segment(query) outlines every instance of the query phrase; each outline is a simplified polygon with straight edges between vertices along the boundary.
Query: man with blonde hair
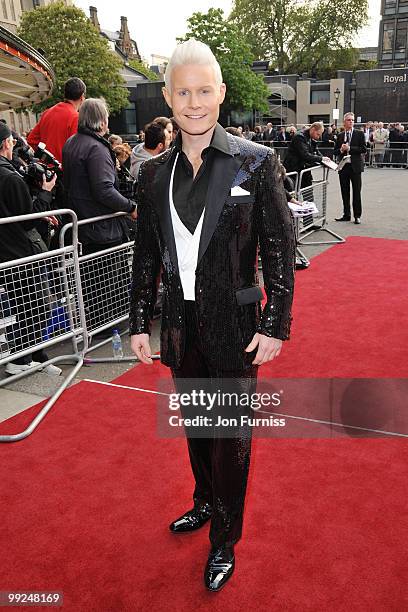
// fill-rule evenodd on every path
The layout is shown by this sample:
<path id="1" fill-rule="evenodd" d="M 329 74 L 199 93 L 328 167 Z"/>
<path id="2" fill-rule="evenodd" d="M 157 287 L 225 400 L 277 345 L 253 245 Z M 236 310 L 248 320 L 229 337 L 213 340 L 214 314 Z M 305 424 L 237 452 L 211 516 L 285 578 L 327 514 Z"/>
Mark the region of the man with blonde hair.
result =
<path id="1" fill-rule="evenodd" d="M 364 162 L 367 149 L 364 132 L 354 129 L 354 114 L 349 112 L 344 115 L 343 121 L 344 129 L 338 136 L 334 150 L 334 154 L 338 156 L 340 161 L 344 159 L 347 161 L 339 172 L 339 176 L 343 205 L 343 215 L 334 220 L 341 222 L 351 221 L 350 194 L 350 184 L 351 182 L 353 193 L 353 198 L 352 203 L 354 219 L 354 223 L 361 224 L 362 207 L 361 198 L 362 179 L 361 175 L 364 170 Z"/>
<path id="2" fill-rule="evenodd" d="M 300 173 L 301 171 L 323 163 L 325 161 L 329 161 L 328 158 L 323 156 L 319 150 L 318 143 L 322 138 L 324 127 L 323 122 L 314 122 L 307 128 L 298 133 L 295 132 L 289 144 L 287 154 L 284 159 L 283 164 L 287 172 L 296 172 Z M 302 182 L 300 186 L 302 188 L 308 187 L 312 185 L 312 172 L 304 172 L 302 176 Z"/>
<path id="3" fill-rule="evenodd" d="M 190 40 L 176 47 L 167 67 L 163 94 L 180 129 L 172 148 L 144 163 L 139 174 L 138 195 L 138 220 L 133 263 L 133 280 L 131 292 L 130 327 L 132 348 L 141 362 L 152 364 L 149 338 L 160 273 L 164 287 L 161 329 L 161 362 L 170 367 L 178 393 L 195 391 L 194 379 L 207 380 L 222 388 L 225 381 L 236 390 L 249 395 L 255 391 L 258 366 L 279 356 L 283 341 L 289 338 L 294 279 L 294 235 L 277 159 L 269 148 L 228 134 L 217 121 L 226 90 L 219 65 L 210 49 L 201 42 Z M 234 546 L 241 536 L 251 443 L 251 427 L 243 426 L 221 434 L 213 428 L 202 430 L 186 427 L 189 456 L 195 480 L 194 507 L 171 523 L 170 530 L 175 534 L 195 531 L 211 519 L 210 540 L 212 545 L 204 572 L 205 586 L 212 591 L 218 591 L 232 575 L 235 563 Z M 261 311 L 262 293 L 256 272 L 259 243 L 267 302 Z M 235 416 L 248 416 L 249 409 L 234 404 Z"/>

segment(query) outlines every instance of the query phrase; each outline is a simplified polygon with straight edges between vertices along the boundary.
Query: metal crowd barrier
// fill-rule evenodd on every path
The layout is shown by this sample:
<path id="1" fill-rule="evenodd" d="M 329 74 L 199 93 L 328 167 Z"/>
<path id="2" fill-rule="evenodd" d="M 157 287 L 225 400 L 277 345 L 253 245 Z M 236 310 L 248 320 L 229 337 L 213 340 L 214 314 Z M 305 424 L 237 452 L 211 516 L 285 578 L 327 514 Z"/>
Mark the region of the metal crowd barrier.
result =
<path id="1" fill-rule="evenodd" d="M 313 201 L 318 209 L 318 216 L 308 216 L 303 218 L 302 228 L 298 227 L 298 233 L 297 240 L 299 244 L 308 245 L 315 245 L 345 243 L 345 239 L 327 227 L 327 192 L 329 169 L 324 166 L 320 165 L 309 169 L 301 170 L 299 177 L 299 187 L 297 196 L 299 201 Z M 304 242 L 305 239 L 316 232 L 321 232 L 323 231 L 329 233 L 335 239 L 327 240 L 310 241 Z M 312 185 L 302 186 L 308 180 L 304 177 L 312 171 L 321 175 L 317 178 L 312 173 Z"/>
<path id="2" fill-rule="evenodd" d="M 84 365 L 115 362 L 116 358 L 110 357 L 92 358 L 89 354 L 112 341 L 110 337 L 96 342 L 96 336 L 128 320 L 130 304 L 129 300 L 132 277 L 132 265 L 134 241 L 130 241 L 96 252 L 85 254 L 83 246 L 79 240 L 79 272 L 83 296 L 86 326 L 87 347 L 84 356 Z M 79 236 L 83 227 L 119 217 L 129 218 L 129 214 L 122 212 L 110 214 L 77 221 Z M 70 234 L 72 224 L 66 224 L 60 233 L 60 246 L 63 247 Z M 125 355 L 121 358 L 122 362 L 138 362 L 137 356 L 133 355 Z M 79 344 L 82 338 L 74 338 L 74 351 L 80 351 Z M 119 332 L 121 336 L 125 335 L 130 331 L 126 328 Z M 154 355 L 151 359 L 159 359 L 160 355 Z"/>
<path id="3" fill-rule="evenodd" d="M 300 223 L 300 218 L 292 214 L 293 223 L 295 235 L 296 243 L 296 254 L 297 264 L 298 262 L 305 268 L 310 265 L 310 261 L 307 257 L 299 247 L 298 242 Z M 293 189 L 295 200 L 298 196 L 299 182 L 299 173 L 295 171 L 287 173 L 286 172 L 286 176 L 291 179 L 294 186 L 294 191 Z"/>
<path id="4" fill-rule="evenodd" d="M 288 177 L 291 181 L 293 184 L 293 191 L 296 197 L 298 190 L 298 184 L 299 176 L 298 172 L 294 171 L 292 172 L 290 172 L 286 173 L 286 177 Z"/>
<path id="5" fill-rule="evenodd" d="M 85 320 L 79 271 L 77 218 L 74 212 L 68 209 L 61 209 L 53 211 L 16 216 L 0 219 L 0 225 L 33 221 L 52 215 L 69 215 L 72 219 L 72 245 L 50 251 L 0 264 L 0 365 L 4 365 L 16 359 L 33 354 L 65 340 L 83 336 L 85 353 L 88 347 L 85 329 Z M 56 357 L 18 374 L 13 375 L 0 381 L 1 387 L 18 380 L 51 364 L 62 362 L 72 362 L 74 367 L 42 409 L 25 430 L 17 434 L 0 436 L 0 442 L 11 442 L 21 440 L 30 435 L 44 418 L 83 365 L 83 354 L 75 352 L 72 354 Z"/>
<path id="6" fill-rule="evenodd" d="M 82 244 L 78 241 L 79 251 L 78 263 L 84 302 L 84 306 L 88 347 L 86 353 L 90 352 L 109 342 L 109 338 L 97 344 L 93 342 L 95 336 L 106 330 L 127 320 L 129 316 L 129 291 L 131 279 L 131 269 L 132 255 L 134 242 L 130 241 L 117 246 L 108 248 L 94 253 L 84 254 Z M 80 227 L 97 223 L 117 217 L 129 217 L 126 213 L 121 212 L 77 221 L 78 230 L 80 234 Z M 70 235 L 72 228 L 72 222 L 62 228 L 59 239 L 61 248 L 63 248 Z M 79 352 L 79 345 L 81 338 L 74 338 L 74 350 Z M 90 359 L 85 359 L 85 363 L 89 363 Z"/>
<path id="7" fill-rule="evenodd" d="M 368 165 L 373 168 L 380 167 L 408 168 L 408 148 L 401 148 L 387 147 L 381 151 L 377 149 L 376 151 L 375 146 L 370 148 L 368 159 Z"/>
<path id="8" fill-rule="evenodd" d="M 71 339 L 74 353 L 56 357 L 18 374 L 6 378 L 0 382 L 1 387 L 42 369 L 49 364 L 71 361 L 76 365 L 47 403 L 24 431 L 13 435 L 0 435 L 0 442 L 11 442 L 21 440 L 31 434 L 74 378 L 83 365 L 100 362 L 117 362 L 114 358 L 102 358 L 94 359 L 87 357 L 90 352 L 112 340 L 108 338 L 97 344 L 92 343 L 96 335 L 127 320 L 129 316 L 129 299 L 133 250 L 133 241 L 90 254 L 82 254 L 83 249 L 78 237 L 79 227 L 100 222 L 120 216 L 127 217 L 127 213 L 116 213 L 79 221 L 70 208 L 0 219 L 0 224 L 13 223 L 39 219 L 52 215 L 69 215 L 72 221 L 61 228 L 59 248 L 48 252 L 0 264 L 0 366 L 21 357 Z M 122 357 L 121 361 L 137 361 L 136 355 Z M 152 359 L 160 359 L 159 355 L 153 355 Z"/>

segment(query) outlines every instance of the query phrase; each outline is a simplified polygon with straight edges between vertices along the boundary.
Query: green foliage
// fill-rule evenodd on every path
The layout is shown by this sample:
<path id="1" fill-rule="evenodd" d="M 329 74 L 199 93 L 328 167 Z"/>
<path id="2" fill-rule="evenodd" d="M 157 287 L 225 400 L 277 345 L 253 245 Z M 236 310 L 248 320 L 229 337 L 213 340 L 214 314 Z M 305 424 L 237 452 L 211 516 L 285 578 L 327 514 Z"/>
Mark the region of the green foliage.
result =
<path id="1" fill-rule="evenodd" d="M 75 76 L 81 78 L 86 84 L 88 97 L 104 97 L 111 112 L 116 112 L 128 105 L 128 91 L 124 86 L 124 81 L 120 74 L 122 63 L 119 57 L 110 49 L 108 41 L 102 37 L 88 19 L 83 11 L 74 6 L 66 6 L 61 3 L 53 3 L 47 6 L 23 13 L 18 35 L 35 48 L 43 49 L 56 74 L 57 82 L 51 97 L 33 108 L 34 112 L 39 112 L 63 99 L 63 84 L 69 78 Z"/>
<path id="2" fill-rule="evenodd" d="M 268 89 L 264 83 L 263 78 L 252 72 L 251 68 L 254 57 L 250 47 L 239 29 L 233 24 L 226 21 L 222 9 L 211 9 L 205 14 L 198 12 L 193 14 L 188 20 L 188 31 L 184 37 L 177 40 L 182 41 L 194 38 L 207 44 L 212 50 L 220 65 L 227 91 L 225 104 L 231 109 L 244 110 L 256 109 L 267 113 L 268 107 L 267 101 L 269 93 Z"/>
<path id="3" fill-rule="evenodd" d="M 230 21 L 246 33 L 256 59 L 268 59 L 271 63 L 271 67 L 284 74 L 301 74 L 305 72 L 312 76 L 323 76 L 338 69 L 352 69 L 349 52 L 353 52 L 353 42 L 358 31 L 368 22 L 368 0 L 344 0 L 337 2 L 330 0 L 273 0 L 234 0 L 233 10 L 230 16 Z"/>
<path id="4" fill-rule="evenodd" d="M 158 75 L 150 69 L 148 65 L 141 61 L 134 59 L 129 59 L 128 62 L 130 67 L 136 70 L 145 76 L 150 80 L 158 80 Z"/>
<path id="5" fill-rule="evenodd" d="M 328 50 L 326 55 L 321 60 L 319 64 L 318 73 L 319 78 L 326 79 L 336 78 L 338 69 L 347 70 L 354 71 L 354 70 L 366 68 L 366 63 L 360 62 L 360 50 L 353 48 L 343 49 Z"/>

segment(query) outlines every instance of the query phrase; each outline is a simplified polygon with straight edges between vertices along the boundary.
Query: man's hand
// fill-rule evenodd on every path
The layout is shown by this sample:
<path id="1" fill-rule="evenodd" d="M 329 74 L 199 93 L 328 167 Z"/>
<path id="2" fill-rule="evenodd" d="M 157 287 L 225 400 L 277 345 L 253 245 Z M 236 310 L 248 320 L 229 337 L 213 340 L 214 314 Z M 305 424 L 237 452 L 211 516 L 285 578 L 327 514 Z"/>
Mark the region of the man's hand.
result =
<path id="1" fill-rule="evenodd" d="M 331 163 L 332 160 L 329 157 L 325 156 L 322 158 L 322 162 L 325 163 Z"/>
<path id="2" fill-rule="evenodd" d="M 54 188 L 57 178 L 56 173 L 53 178 L 48 182 L 46 180 L 45 174 L 43 177 L 42 189 L 50 192 Z"/>
<path id="3" fill-rule="evenodd" d="M 258 350 L 252 365 L 261 365 L 269 361 L 271 361 L 280 354 L 282 345 L 282 340 L 270 337 L 257 333 L 256 332 L 250 344 L 246 347 L 245 352 L 251 352 L 258 346 Z"/>
<path id="4" fill-rule="evenodd" d="M 149 334 L 137 334 L 131 336 L 131 347 L 132 351 L 136 354 L 137 358 L 143 363 L 147 364 L 151 364 L 154 362 L 151 358 L 151 352 L 149 340 Z"/>
<path id="5" fill-rule="evenodd" d="M 43 218 L 43 220 L 48 222 L 52 225 L 54 226 L 58 226 L 59 224 L 58 218 L 53 215 L 52 216 L 48 216 Z"/>
<path id="6" fill-rule="evenodd" d="M 345 143 L 344 142 L 341 146 L 341 152 L 348 152 L 350 148 L 349 144 Z"/>
<path id="7" fill-rule="evenodd" d="M 137 219 L 137 207 L 133 212 L 129 213 L 131 218 L 135 220 Z"/>

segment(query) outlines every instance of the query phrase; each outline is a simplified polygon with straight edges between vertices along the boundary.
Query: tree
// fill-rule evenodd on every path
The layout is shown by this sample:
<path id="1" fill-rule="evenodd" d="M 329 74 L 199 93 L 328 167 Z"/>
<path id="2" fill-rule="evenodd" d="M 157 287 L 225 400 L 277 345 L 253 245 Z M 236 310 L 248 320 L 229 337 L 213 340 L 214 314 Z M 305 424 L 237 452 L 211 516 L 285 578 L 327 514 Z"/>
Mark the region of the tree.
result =
<path id="1" fill-rule="evenodd" d="M 335 78 L 339 69 L 352 71 L 372 69 L 376 67 L 377 63 L 378 62 L 362 60 L 360 58 L 360 50 L 352 47 L 348 49 L 337 49 L 332 51 L 328 51 L 327 55 L 320 61 L 318 70 L 319 78 L 326 79 Z"/>
<path id="2" fill-rule="evenodd" d="M 108 41 L 101 36 L 82 10 L 74 6 L 66 6 L 61 3 L 53 3 L 47 6 L 23 13 L 18 35 L 35 48 L 42 49 L 55 71 L 57 82 L 51 97 L 33 108 L 34 112 L 39 112 L 63 99 L 63 84 L 69 78 L 75 76 L 81 78 L 86 84 L 88 97 L 104 97 L 111 112 L 115 112 L 128 105 L 128 91 L 120 74 L 122 63 L 119 57 L 110 50 Z"/>
<path id="3" fill-rule="evenodd" d="M 226 21 L 222 9 L 211 9 L 205 14 L 198 12 L 193 14 L 187 21 L 188 25 L 188 31 L 184 37 L 177 40 L 183 41 L 193 38 L 207 44 L 211 49 L 218 61 L 227 87 L 226 99 L 225 103 L 230 109 L 243 110 L 250 110 L 255 109 L 266 113 L 269 107 L 267 102 L 269 91 L 262 78 L 251 70 L 254 57 L 249 45 L 236 26 Z"/>
<path id="4" fill-rule="evenodd" d="M 272 67 L 285 74 L 306 72 L 311 76 L 317 76 L 321 67 L 336 53 L 341 65 L 341 53 L 353 47 L 353 43 L 356 33 L 366 24 L 368 17 L 368 0 L 344 0 L 337 2 L 330 0 L 273 0 L 235 0 L 229 20 L 246 33 L 252 51 L 257 59 L 270 59 Z"/>
<path id="5" fill-rule="evenodd" d="M 148 65 L 141 61 L 134 59 L 129 59 L 128 62 L 130 67 L 136 70 L 145 76 L 150 80 L 158 80 L 158 75 L 150 69 Z"/>

